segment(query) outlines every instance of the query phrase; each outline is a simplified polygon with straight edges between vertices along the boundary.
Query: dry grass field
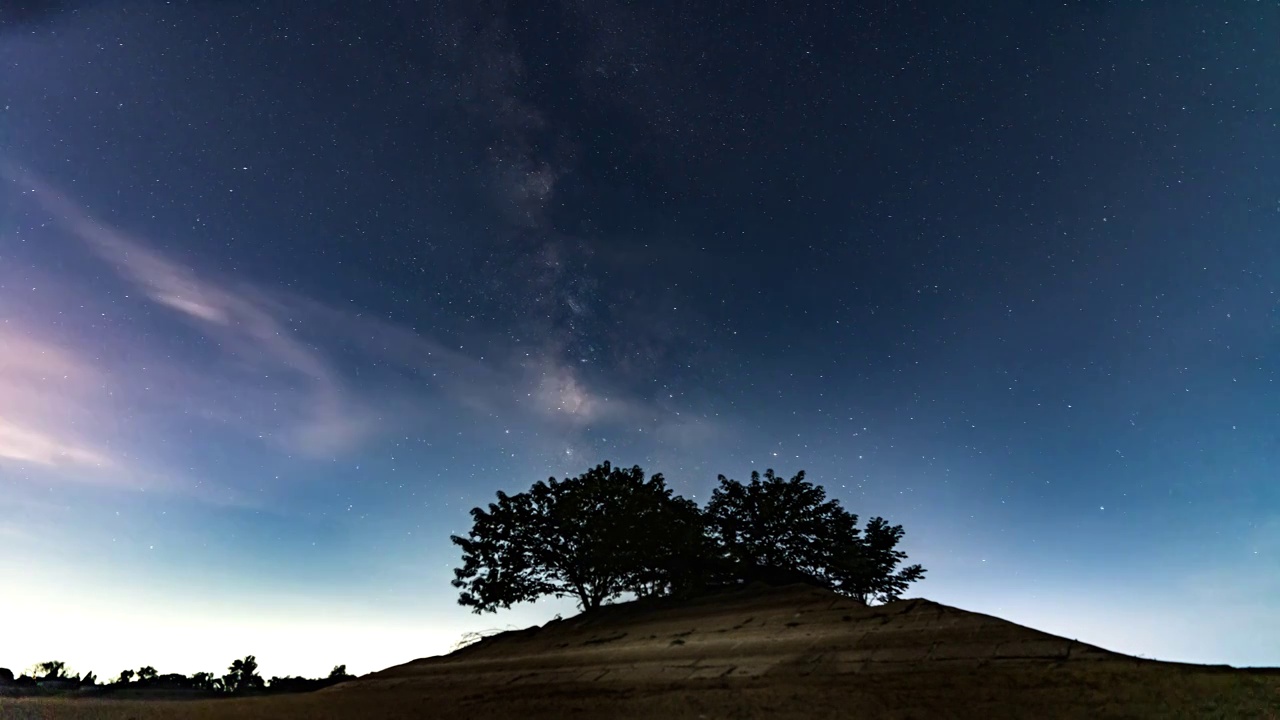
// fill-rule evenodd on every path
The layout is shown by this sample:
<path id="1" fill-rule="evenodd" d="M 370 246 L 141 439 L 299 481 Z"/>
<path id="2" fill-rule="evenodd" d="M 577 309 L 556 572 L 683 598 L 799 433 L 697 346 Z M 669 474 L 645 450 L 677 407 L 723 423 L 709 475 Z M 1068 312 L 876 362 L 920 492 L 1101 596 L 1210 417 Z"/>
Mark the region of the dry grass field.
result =
<path id="1" fill-rule="evenodd" d="M 922 718 L 1095 718 L 1280 719 L 1280 672 L 1169 664 L 1131 658 L 985 616 L 917 599 L 868 608 L 812 587 L 743 591 L 686 603 L 629 604 L 488 639 L 447 656 L 414 661 L 313 694 L 178 702 L 51 699 L 0 700 L 0 718 L 90 720 L 210 719 L 505 718 L 659 718 L 669 720 L 728 718 L 856 718 L 860 720 Z"/>

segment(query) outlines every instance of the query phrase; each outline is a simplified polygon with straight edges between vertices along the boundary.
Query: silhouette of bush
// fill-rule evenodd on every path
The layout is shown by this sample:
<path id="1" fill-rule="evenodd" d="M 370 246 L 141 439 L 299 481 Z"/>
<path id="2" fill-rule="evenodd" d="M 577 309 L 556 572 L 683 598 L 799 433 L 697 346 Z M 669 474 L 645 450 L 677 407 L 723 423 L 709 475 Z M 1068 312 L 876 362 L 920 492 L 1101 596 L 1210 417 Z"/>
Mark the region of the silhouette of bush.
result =
<path id="1" fill-rule="evenodd" d="M 279 677 L 272 677 L 266 686 L 266 691 L 273 694 L 278 693 L 289 693 L 312 692 L 355 678 L 346 672 L 346 665 L 338 665 L 333 668 L 327 677 L 315 679 L 291 676 Z"/>

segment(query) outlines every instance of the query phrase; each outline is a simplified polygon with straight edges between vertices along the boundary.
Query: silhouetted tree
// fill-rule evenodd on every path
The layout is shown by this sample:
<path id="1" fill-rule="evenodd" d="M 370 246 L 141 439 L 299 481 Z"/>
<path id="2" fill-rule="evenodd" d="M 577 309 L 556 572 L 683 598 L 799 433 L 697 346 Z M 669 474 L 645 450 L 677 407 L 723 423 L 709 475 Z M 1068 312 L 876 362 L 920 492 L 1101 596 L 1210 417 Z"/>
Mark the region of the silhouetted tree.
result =
<path id="1" fill-rule="evenodd" d="M 845 554 L 836 558 L 831 573 L 835 589 L 868 603 L 873 601 L 888 602 L 898 599 L 911 583 L 923 579 L 925 569 L 917 563 L 898 570 L 898 566 L 908 555 L 896 547 L 905 533 L 901 525 L 891 526 L 882 517 L 875 517 L 867 523 L 859 542 L 854 547 L 846 549 Z"/>
<path id="2" fill-rule="evenodd" d="M 674 496 L 661 510 L 639 518 L 639 524 L 646 534 L 646 541 L 639 545 L 634 586 L 627 588 L 642 597 L 661 596 L 686 597 L 708 587 L 726 581 L 729 567 L 718 554 L 716 544 L 708 532 L 703 513 L 693 501 Z"/>
<path id="3" fill-rule="evenodd" d="M 137 671 L 137 676 L 140 681 L 147 681 L 155 679 L 158 674 L 155 668 L 151 666 L 144 666 Z"/>
<path id="4" fill-rule="evenodd" d="M 62 661 L 47 661 L 39 663 L 35 666 L 35 675 L 42 679 L 67 679 L 66 663 Z"/>
<path id="5" fill-rule="evenodd" d="M 0 668 L 0 683 L 13 683 L 15 680 L 15 676 L 12 670 L 8 668 Z"/>
<path id="6" fill-rule="evenodd" d="M 168 673 L 155 678 L 156 682 L 162 686 L 166 686 L 186 688 L 193 688 L 195 685 L 192 679 L 180 673 Z"/>
<path id="7" fill-rule="evenodd" d="M 119 683 L 130 683 L 136 674 L 134 670 L 130 669 L 126 669 L 121 672 L 116 682 Z"/>
<path id="8" fill-rule="evenodd" d="M 214 684 L 215 678 L 213 674 L 208 672 L 196 672 L 191 677 L 192 686 L 198 689 L 211 692 L 215 690 Z"/>
<path id="9" fill-rule="evenodd" d="M 271 677 L 267 687 L 271 693 L 290 693 L 311 692 L 337 683 L 327 679 L 314 679 L 301 677 L 288 676 L 284 677 Z"/>
<path id="10" fill-rule="evenodd" d="M 907 555 L 895 549 L 903 534 L 901 526 L 891 527 L 880 517 L 868 523 L 866 536 L 857 528 L 858 517 L 846 511 L 837 501 L 828 499 L 824 489 L 806 480 L 803 470 L 787 481 L 769 469 L 762 477 L 755 471 L 747 484 L 721 476 L 706 510 L 707 523 L 725 558 L 741 579 L 781 583 L 803 581 L 818 584 L 867 601 L 896 599 L 909 583 L 924 577 L 924 569 L 917 564 L 896 572 L 895 568 Z"/>
<path id="11" fill-rule="evenodd" d="M 97 685 L 97 679 L 96 675 L 92 672 L 87 672 L 81 677 L 80 682 L 83 685 Z"/>
<path id="12" fill-rule="evenodd" d="M 312 692 L 344 682 L 355 677 L 347 673 L 345 665 L 338 665 L 333 668 L 328 676 L 324 678 L 309 678 L 293 676 L 273 677 L 266 683 L 266 691 L 271 694 L 282 693 L 295 693 Z"/>
<path id="13" fill-rule="evenodd" d="M 738 577 L 748 581 L 757 580 L 778 583 L 802 580 L 827 585 L 825 577 L 835 545 L 857 541 L 857 517 L 843 510 L 837 501 L 827 499 L 824 489 L 805 480 L 803 470 L 787 481 L 769 469 L 763 476 L 753 471 L 750 483 L 744 484 L 721 475 L 706 509 L 707 524 Z"/>
<path id="14" fill-rule="evenodd" d="M 241 693 L 257 689 L 261 689 L 264 685 L 264 680 L 257 672 L 258 665 L 255 656 L 250 655 L 242 659 L 235 660 L 229 668 L 229 672 L 222 678 L 226 692 L 235 693 Z"/>
<path id="15" fill-rule="evenodd" d="M 536 483 L 529 491 L 513 495 L 498 492 L 498 503 L 472 510 L 473 526 L 467 537 L 452 536 L 451 540 L 463 550 L 463 567 L 456 569 L 453 585 L 462 590 L 458 603 L 482 613 L 547 596 L 575 596 L 583 610 L 592 610 L 626 592 L 641 592 L 664 583 L 670 585 L 674 562 L 694 552 L 682 544 L 688 539 L 702 537 L 702 532 L 668 533 L 664 530 L 688 523 L 700 529 L 695 505 L 673 495 L 660 473 L 646 479 L 642 468 L 620 469 L 606 462 L 577 477 Z"/>
<path id="16" fill-rule="evenodd" d="M 896 548 L 904 531 L 878 517 L 869 521 L 864 535 L 856 516 L 848 512 L 821 487 L 807 481 L 803 470 L 787 481 L 770 469 L 745 484 L 722 476 L 704 512 L 691 501 L 673 495 L 660 473 L 647 478 L 638 466 L 625 471 L 606 462 L 577 477 L 536 483 L 529 491 L 513 495 L 497 492 L 498 502 L 472 510 L 473 526 L 467 537 L 450 537 L 463 550 L 463 567 L 455 569 L 453 585 L 461 590 L 459 603 L 480 613 L 547 596 L 573 596 L 587 612 L 622 594 L 685 596 L 705 587 L 743 581 L 763 581 L 773 584 L 808 581 L 867 601 L 890 601 L 925 574 L 919 564 L 897 569 L 907 555 Z"/>

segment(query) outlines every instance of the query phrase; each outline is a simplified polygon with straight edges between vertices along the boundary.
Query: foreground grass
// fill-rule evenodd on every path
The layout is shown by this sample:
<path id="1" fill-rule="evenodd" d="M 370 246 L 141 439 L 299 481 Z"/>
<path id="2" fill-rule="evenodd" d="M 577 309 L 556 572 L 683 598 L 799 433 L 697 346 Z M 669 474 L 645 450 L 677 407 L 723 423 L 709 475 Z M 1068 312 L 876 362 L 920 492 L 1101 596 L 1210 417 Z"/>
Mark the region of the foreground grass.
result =
<path id="1" fill-rule="evenodd" d="M 847 718 L 894 720 L 948 718 L 1174 718 L 1190 720 L 1280 720 L 1280 674 L 1146 665 L 1119 664 L 1081 668 L 1047 665 L 1029 668 L 975 669 L 942 673 L 930 671 L 834 676 L 790 675 L 643 685 L 607 682 L 506 687 L 408 685 L 369 692 L 356 686 L 311 694 L 256 698 L 189 701 L 134 701 L 43 699 L 0 699 L 0 718 L 7 720 L 158 720 L 162 718 L 209 720 L 224 718 L 330 720 L 436 718 L 659 718 L 666 720 L 729 718 Z"/>

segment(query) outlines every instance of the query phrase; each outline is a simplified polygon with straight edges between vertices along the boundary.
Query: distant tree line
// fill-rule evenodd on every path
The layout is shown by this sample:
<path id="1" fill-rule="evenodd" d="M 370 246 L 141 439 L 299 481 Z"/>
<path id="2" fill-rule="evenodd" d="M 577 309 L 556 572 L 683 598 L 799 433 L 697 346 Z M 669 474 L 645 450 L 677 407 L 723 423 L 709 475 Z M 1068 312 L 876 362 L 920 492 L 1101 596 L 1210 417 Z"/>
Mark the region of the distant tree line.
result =
<path id="1" fill-rule="evenodd" d="M 232 662 L 227 673 L 220 676 L 207 672 L 199 672 L 190 676 L 174 673 L 160 675 L 153 666 L 124 670 L 112 681 L 100 684 L 93 672 L 82 675 L 71 675 L 64 661 L 49 661 L 36 664 L 28 673 L 17 677 L 8 668 L 0 668 L 0 686 L 15 686 L 19 690 L 26 688 L 42 688 L 58 690 L 97 688 L 107 691 L 125 689 L 168 691 L 188 691 L 211 695 L 231 695 L 306 692 L 316 690 L 353 679 L 344 665 L 335 666 L 327 677 L 314 679 L 288 676 L 274 677 L 265 682 L 259 673 L 256 656 L 250 655 Z"/>
<path id="2" fill-rule="evenodd" d="M 801 472 L 786 480 L 771 469 L 745 483 L 722 476 L 705 508 L 672 492 L 661 473 L 646 477 L 641 467 L 615 468 L 607 461 L 577 477 L 539 482 L 515 496 L 498 491 L 497 502 L 471 511 L 473 526 L 466 537 L 454 535 L 450 540 L 462 550 L 462 567 L 455 569 L 452 584 L 461 591 L 457 602 L 481 614 L 547 596 L 576 598 L 585 612 L 625 595 L 686 597 L 711 589 L 748 583 L 811 583 L 869 603 L 893 601 L 926 572 L 919 564 L 899 567 L 908 556 L 897 547 L 905 531 L 877 516 L 859 528 L 858 519 Z"/>

